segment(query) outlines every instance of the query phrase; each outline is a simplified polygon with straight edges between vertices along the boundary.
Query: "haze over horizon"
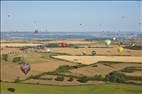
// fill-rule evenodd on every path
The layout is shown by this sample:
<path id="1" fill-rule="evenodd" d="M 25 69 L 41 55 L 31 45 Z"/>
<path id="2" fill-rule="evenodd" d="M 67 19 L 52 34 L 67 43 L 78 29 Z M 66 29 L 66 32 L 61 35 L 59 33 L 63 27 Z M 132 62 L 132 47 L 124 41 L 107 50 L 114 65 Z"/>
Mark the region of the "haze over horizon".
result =
<path id="1" fill-rule="evenodd" d="M 141 19 L 142 21 L 142 1 L 82 1 L 84 2 L 78 1 L 1 1 L 1 30 L 2 32 L 19 31 L 17 32 L 27 31 L 31 32 L 38 28 L 39 31 L 58 32 L 85 32 L 106 31 L 110 31 L 115 32 L 119 31 L 142 32 L 142 27 L 141 29 L 142 24 Z"/>

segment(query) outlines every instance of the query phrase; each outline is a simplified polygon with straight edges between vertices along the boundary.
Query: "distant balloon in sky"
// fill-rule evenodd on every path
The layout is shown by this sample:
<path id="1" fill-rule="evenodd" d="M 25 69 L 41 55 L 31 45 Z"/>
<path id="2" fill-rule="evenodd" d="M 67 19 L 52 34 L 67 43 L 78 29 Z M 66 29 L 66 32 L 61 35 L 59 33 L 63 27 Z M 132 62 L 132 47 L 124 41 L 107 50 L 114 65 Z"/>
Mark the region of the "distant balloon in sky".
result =
<path id="1" fill-rule="evenodd" d="M 140 22 L 137 24 L 141 25 L 142 23 Z"/>
<path id="2" fill-rule="evenodd" d="M 111 43 L 111 40 L 107 39 L 106 41 L 105 39 L 105 43 L 108 47 Z"/>
<path id="3" fill-rule="evenodd" d="M 10 17 L 10 15 L 7 16 Z"/>
<path id="4" fill-rule="evenodd" d="M 102 26 L 102 24 L 99 24 L 99 26 Z"/>
<path id="5" fill-rule="evenodd" d="M 22 62 L 22 64 L 20 66 L 21 71 L 26 75 L 31 69 L 31 67 L 28 63 Z"/>
<path id="6" fill-rule="evenodd" d="M 126 18 L 124 17 L 126 16 L 121 16 L 122 19 Z"/>
<path id="7" fill-rule="evenodd" d="M 116 39 L 116 37 L 113 37 L 114 42 Z"/>
<path id="8" fill-rule="evenodd" d="M 80 25 L 82 25 L 81 23 Z"/>
<path id="9" fill-rule="evenodd" d="M 118 50 L 118 52 L 122 53 L 124 50 L 124 48 L 123 47 L 119 47 Z"/>

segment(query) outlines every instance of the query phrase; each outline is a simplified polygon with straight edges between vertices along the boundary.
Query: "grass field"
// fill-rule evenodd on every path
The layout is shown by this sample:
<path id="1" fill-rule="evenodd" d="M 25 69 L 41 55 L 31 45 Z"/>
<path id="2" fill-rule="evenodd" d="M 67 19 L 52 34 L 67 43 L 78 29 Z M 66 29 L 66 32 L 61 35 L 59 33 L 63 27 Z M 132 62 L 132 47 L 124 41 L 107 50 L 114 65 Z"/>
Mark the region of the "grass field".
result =
<path id="1" fill-rule="evenodd" d="M 121 84 L 113 84 L 115 83 L 105 84 L 90 85 L 74 86 L 56 86 L 40 85 L 24 84 L 8 83 L 3 83 L 2 81 L 1 86 L 1 94 L 8 94 L 7 89 L 8 87 L 12 87 L 16 89 L 16 93 L 14 94 L 141 94 L 142 92 L 142 88 L 141 88 L 142 86 L 138 85 Z"/>

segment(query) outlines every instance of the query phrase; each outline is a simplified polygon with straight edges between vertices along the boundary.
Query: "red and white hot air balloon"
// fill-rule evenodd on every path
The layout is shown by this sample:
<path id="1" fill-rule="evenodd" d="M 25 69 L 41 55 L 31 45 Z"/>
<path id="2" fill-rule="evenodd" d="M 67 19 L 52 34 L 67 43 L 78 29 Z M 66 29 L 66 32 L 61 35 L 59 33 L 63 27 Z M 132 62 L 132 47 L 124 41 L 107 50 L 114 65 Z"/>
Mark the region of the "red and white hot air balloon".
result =
<path id="1" fill-rule="evenodd" d="M 59 44 L 61 45 L 60 46 L 64 48 L 65 48 L 69 46 L 67 43 L 63 42 Z"/>

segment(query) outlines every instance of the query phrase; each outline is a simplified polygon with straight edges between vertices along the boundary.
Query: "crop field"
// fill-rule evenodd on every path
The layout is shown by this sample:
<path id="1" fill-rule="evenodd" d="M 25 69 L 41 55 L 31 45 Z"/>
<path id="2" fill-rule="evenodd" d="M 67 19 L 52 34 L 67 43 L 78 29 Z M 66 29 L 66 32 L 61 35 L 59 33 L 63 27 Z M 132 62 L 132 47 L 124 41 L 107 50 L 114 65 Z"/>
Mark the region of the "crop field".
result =
<path id="1" fill-rule="evenodd" d="M 99 61 L 109 61 L 124 62 L 137 62 L 142 61 L 142 57 L 140 56 L 68 56 L 63 55 L 59 56 L 54 56 L 54 58 L 66 60 L 73 62 L 85 64 L 90 64 L 97 63 Z"/>
<path id="2" fill-rule="evenodd" d="M 91 55 L 91 51 L 95 50 L 96 51 L 96 55 L 102 56 L 106 55 L 104 56 L 141 56 L 142 52 L 142 50 L 137 50 L 125 49 L 123 53 L 118 52 L 118 46 L 117 45 L 113 45 L 111 48 L 107 48 L 105 45 L 95 44 L 95 46 L 99 46 L 100 47 L 96 47 L 88 48 L 88 43 L 87 45 L 86 43 L 87 47 L 83 48 L 51 48 L 51 51 L 54 52 L 63 53 L 70 54 L 74 56 L 79 56 L 84 55 L 81 53 L 85 53 L 87 55 Z"/>

